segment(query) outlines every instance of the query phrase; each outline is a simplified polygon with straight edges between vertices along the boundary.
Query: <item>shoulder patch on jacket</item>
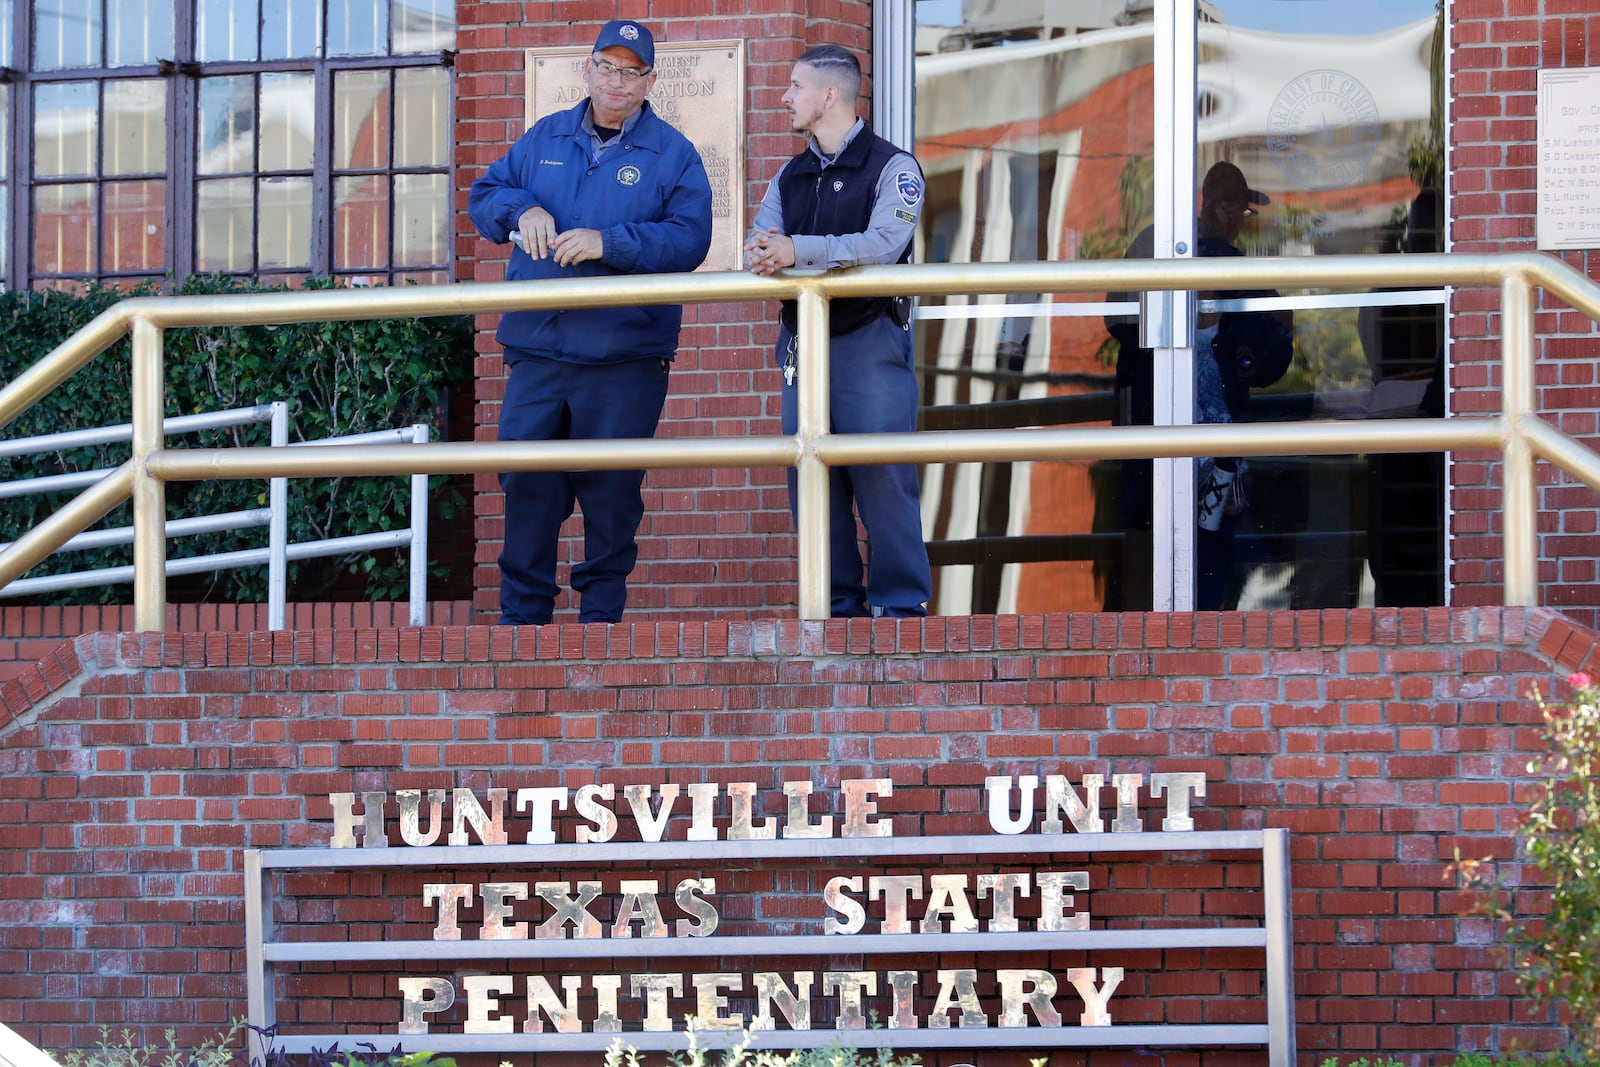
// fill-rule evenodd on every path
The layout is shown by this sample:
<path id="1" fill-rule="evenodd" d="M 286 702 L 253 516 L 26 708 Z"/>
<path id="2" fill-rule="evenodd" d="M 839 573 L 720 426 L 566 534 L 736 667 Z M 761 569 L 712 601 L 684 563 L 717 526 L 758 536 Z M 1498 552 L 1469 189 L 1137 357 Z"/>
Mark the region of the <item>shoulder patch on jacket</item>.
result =
<path id="1" fill-rule="evenodd" d="M 900 197 L 906 206 L 911 207 L 915 206 L 920 202 L 922 195 L 922 186 L 920 177 L 913 171 L 899 171 L 895 178 L 895 187 Z"/>

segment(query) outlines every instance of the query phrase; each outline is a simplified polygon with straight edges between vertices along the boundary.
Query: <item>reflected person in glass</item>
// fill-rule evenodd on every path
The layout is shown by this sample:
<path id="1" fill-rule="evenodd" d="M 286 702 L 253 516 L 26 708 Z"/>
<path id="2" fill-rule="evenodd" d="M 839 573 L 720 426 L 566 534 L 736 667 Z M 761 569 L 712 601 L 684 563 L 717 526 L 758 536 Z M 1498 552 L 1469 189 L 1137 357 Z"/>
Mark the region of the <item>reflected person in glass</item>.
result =
<path id="1" fill-rule="evenodd" d="M 1195 424 L 1250 421 L 1250 390 L 1272 385 L 1285 374 L 1293 358 L 1292 315 L 1288 312 L 1232 312 L 1197 316 L 1194 347 L 1195 381 Z M 1235 457 L 1200 457 L 1196 461 L 1195 609 L 1220 610 L 1235 600 L 1233 565 L 1236 525 L 1247 498 L 1245 461 Z M 1126 460 L 1121 467 L 1120 503 L 1125 549 L 1117 579 L 1108 582 L 1105 610 L 1148 610 L 1154 601 L 1150 591 L 1152 470 L 1149 460 Z M 1223 159 L 1209 168 L 1202 182 L 1196 229 L 1196 253 L 1203 257 L 1244 255 L 1235 243 L 1244 227 L 1271 199 L 1250 187 L 1239 166 Z M 1107 330 L 1118 342 L 1114 423 L 1118 425 L 1152 425 L 1154 420 L 1154 372 L 1152 351 L 1139 345 L 1137 318 L 1108 317 Z M 1149 259 L 1154 253 L 1153 227 L 1147 227 L 1131 242 L 1124 259 Z M 1263 290 L 1199 294 L 1202 299 L 1266 297 L 1278 294 Z M 1129 294 L 1109 294 L 1111 300 L 1133 299 Z"/>

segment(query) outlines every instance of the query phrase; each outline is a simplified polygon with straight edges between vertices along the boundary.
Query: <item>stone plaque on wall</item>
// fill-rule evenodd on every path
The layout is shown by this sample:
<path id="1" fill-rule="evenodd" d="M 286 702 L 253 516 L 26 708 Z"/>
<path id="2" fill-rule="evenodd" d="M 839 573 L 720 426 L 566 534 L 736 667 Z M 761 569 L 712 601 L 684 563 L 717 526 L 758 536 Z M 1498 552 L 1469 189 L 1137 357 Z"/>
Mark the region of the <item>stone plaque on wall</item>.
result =
<path id="1" fill-rule="evenodd" d="M 1551 250 L 1600 248 L 1600 68 L 1539 70 L 1537 121 L 1538 171 L 1536 221 L 1537 248 Z"/>
<path id="2" fill-rule="evenodd" d="M 713 199 L 713 236 L 710 252 L 700 270 L 736 270 L 742 267 L 741 251 L 745 225 L 744 198 L 744 43 L 741 39 L 676 43 L 656 42 L 655 54 L 657 79 L 648 99 L 654 111 L 684 134 L 699 150 L 709 177 Z M 526 120 L 529 128 L 540 118 L 571 107 L 588 96 L 583 76 L 591 51 L 589 47 L 532 48 L 526 51 Z"/>

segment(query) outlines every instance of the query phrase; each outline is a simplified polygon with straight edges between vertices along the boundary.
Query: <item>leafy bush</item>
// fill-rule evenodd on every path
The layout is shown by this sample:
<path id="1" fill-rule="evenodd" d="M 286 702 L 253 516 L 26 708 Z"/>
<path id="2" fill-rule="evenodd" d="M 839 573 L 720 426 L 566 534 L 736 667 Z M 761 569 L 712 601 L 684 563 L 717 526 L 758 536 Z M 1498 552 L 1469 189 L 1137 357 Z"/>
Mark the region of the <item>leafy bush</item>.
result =
<path id="1" fill-rule="evenodd" d="M 699 1046 L 698 1035 L 702 1029 L 691 1021 L 688 1031 L 689 1045 L 687 1052 L 669 1054 L 666 1061 L 676 1067 L 915 1067 L 920 1061 L 914 1056 L 895 1056 L 888 1048 L 856 1049 L 835 1045 L 824 1047 L 795 1049 L 784 1052 L 769 1050 L 754 1050 L 749 1047 L 758 1038 L 750 1030 L 744 1031 L 739 1040 L 716 1054 Z M 643 1062 L 637 1050 L 619 1039 L 610 1046 L 604 1058 L 604 1067 L 642 1067 Z M 499 1067 L 513 1067 L 507 1060 Z"/>
<path id="2" fill-rule="evenodd" d="M 304 440 L 387 429 L 419 422 L 439 428 L 447 390 L 470 377 L 473 327 L 469 316 L 168 330 L 165 337 L 167 417 L 284 400 L 290 404 L 291 439 Z M 406 526 L 408 477 L 290 480 L 289 540 L 296 543 Z M 128 292 L 92 287 L 80 295 L 54 291 L 0 293 L 0 382 L 11 380 Z M 130 421 L 130 341 L 125 337 L 3 430 L 7 439 Z M 291 564 L 291 580 L 300 599 L 315 599 L 341 572 L 366 574 L 368 596 L 388 599 L 403 595 L 406 577 L 402 565 L 366 556 Z M 168 484 L 168 520 L 265 506 L 264 482 L 234 480 Z M 128 458 L 126 444 L 61 450 L 51 455 L 0 459 L 0 481 L 112 467 Z M 169 598 L 261 600 L 266 592 L 265 568 L 226 571 L 186 592 L 176 587 Z M 0 517 L 0 540 L 13 540 L 72 498 L 69 492 L 9 500 Z M 257 528 L 176 539 L 168 543 L 171 559 L 266 545 L 266 530 Z M 58 554 L 29 572 L 38 575 L 126 564 L 132 553 L 125 547 Z M 264 424 L 174 438 L 174 447 L 203 448 L 269 444 L 269 428 Z M 439 476 L 430 483 L 433 519 L 450 519 L 461 509 L 466 497 L 455 482 Z M 179 296 L 268 291 L 239 278 L 190 279 L 178 289 Z M 128 596 L 123 586 L 52 594 L 49 603 L 115 602 Z M 123 505 L 106 518 L 105 526 L 129 526 L 132 506 Z M 325 278 L 307 283 L 308 289 L 333 287 Z"/>
<path id="3" fill-rule="evenodd" d="M 108 1027 L 100 1027 L 100 1042 L 89 1051 L 71 1050 L 54 1057 L 65 1067 L 232 1067 L 243 1053 L 236 1046 L 246 1026 L 245 1020 L 237 1019 L 219 1037 L 208 1039 L 192 1050 L 178 1048 L 174 1031 L 169 1029 L 164 1032 L 164 1045 L 138 1045 L 131 1030 L 124 1030 L 114 1039 Z"/>
<path id="4" fill-rule="evenodd" d="M 456 1067 L 456 1060 L 426 1052 L 405 1053 L 398 1045 L 385 1054 L 369 1043 L 358 1043 L 354 1051 L 334 1046 L 303 1055 L 291 1055 L 271 1044 L 273 1030 L 250 1027 L 245 1019 L 237 1018 L 217 1037 L 207 1039 L 193 1049 L 179 1049 L 173 1030 L 165 1030 L 163 1045 L 138 1045 L 130 1029 L 113 1038 L 108 1027 L 101 1027 L 100 1040 L 91 1051 L 71 1050 L 54 1057 L 65 1067 L 240 1067 L 246 1062 L 241 1037 L 246 1030 L 256 1030 L 268 1043 L 265 1059 L 251 1059 L 249 1067 Z"/>
<path id="5" fill-rule="evenodd" d="M 1545 755 L 1528 763 L 1528 773 L 1543 776 L 1543 787 L 1524 815 L 1517 837 L 1525 855 L 1551 883 L 1549 912 L 1538 921 L 1526 921 L 1512 913 L 1509 889 L 1494 878 L 1485 860 L 1459 860 L 1456 865 L 1467 887 L 1477 894 L 1479 911 L 1509 923 L 1514 967 L 1522 991 L 1543 1007 L 1565 1003 L 1572 1035 L 1590 1064 L 1600 1060 L 1600 691 L 1586 674 L 1573 674 L 1569 679 L 1573 693 L 1563 701 L 1547 702 L 1536 694 L 1545 724 L 1540 734 L 1547 747 Z"/>

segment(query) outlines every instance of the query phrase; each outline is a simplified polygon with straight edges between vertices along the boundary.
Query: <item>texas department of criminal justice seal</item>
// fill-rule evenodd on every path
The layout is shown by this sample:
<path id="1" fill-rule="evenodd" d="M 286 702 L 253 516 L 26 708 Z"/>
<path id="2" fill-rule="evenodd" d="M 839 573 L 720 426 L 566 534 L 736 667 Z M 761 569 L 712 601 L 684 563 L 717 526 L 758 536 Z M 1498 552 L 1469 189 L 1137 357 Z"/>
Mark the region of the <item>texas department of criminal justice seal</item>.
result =
<path id="1" fill-rule="evenodd" d="M 631 186 L 639 182 L 641 176 L 641 172 L 637 167 L 630 165 L 626 165 L 619 169 L 616 175 L 616 180 L 622 185 L 627 186 Z"/>
<path id="2" fill-rule="evenodd" d="M 1356 184 L 1376 154 L 1382 128 L 1376 101 L 1364 85 L 1350 75 L 1334 70 L 1318 69 L 1300 75 L 1287 84 L 1274 99 L 1268 113 L 1266 145 L 1274 162 L 1291 183 L 1305 189 L 1332 189 Z"/>

